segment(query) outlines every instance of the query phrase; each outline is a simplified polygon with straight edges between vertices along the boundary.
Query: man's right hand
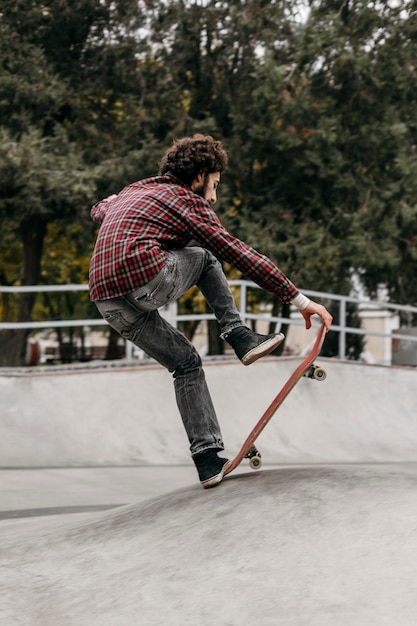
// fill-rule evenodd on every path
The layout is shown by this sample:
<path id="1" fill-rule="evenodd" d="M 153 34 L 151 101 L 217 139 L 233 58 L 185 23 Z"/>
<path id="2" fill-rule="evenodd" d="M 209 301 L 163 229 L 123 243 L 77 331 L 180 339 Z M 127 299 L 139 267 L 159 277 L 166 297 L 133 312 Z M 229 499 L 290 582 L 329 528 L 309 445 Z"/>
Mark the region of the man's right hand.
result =
<path id="1" fill-rule="evenodd" d="M 333 319 L 332 315 L 328 312 L 326 308 L 322 305 L 310 300 L 310 301 L 306 308 L 299 311 L 303 316 L 305 320 L 306 329 L 311 329 L 311 317 L 314 315 L 319 315 L 322 319 L 325 325 L 327 331 L 330 329 Z"/>

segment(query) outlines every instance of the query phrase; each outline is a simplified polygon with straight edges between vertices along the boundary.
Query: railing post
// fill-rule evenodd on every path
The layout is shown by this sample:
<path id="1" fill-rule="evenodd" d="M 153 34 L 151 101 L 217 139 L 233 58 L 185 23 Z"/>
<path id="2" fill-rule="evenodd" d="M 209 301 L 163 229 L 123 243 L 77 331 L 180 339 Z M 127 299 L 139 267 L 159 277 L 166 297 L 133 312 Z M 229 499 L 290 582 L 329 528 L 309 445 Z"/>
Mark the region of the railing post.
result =
<path id="1" fill-rule="evenodd" d="M 125 345 L 125 358 L 130 361 L 131 360 L 133 359 L 133 344 L 128 340 L 126 340 Z"/>
<path id="2" fill-rule="evenodd" d="M 339 357 L 341 360 L 345 359 L 346 351 L 346 301 L 343 297 L 340 301 L 339 313 L 340 317 L 339 348 Z"/>
<path id="3" fill-rule="evenodd" d="M 245 317 L 246 319 L 246 309 L 247 291 L 247 287 L 245 282 L 241 281 L 240 283 L 239 304 L 239 311 L 243 321 L 246 322 Z"/>

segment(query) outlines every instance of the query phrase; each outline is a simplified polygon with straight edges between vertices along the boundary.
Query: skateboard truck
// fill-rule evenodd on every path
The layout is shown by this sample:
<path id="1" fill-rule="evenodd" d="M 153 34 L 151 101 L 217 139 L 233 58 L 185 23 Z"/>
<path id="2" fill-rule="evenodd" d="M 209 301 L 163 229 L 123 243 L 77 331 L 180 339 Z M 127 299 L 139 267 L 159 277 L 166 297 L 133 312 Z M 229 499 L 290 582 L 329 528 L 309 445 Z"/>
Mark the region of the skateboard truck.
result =
<path id="1" fill-rule="evenodd" d="M 249 460 L 249 466 L 253 469 L 260 469 L 262 465 L 262 460 L 260 452 L 258 451 L 256 447 L 252 444 L 249 450 L 245 456 L 244 458 L 250 459 Z"/>
<path id="2" fill-rule="evenodd" d="M 313 363 L 303 375 L 306 377 L 319 381 L 323 381 L 327 378 L 327 374 L 326 370 L 321 367 L 314 364 Z"/>

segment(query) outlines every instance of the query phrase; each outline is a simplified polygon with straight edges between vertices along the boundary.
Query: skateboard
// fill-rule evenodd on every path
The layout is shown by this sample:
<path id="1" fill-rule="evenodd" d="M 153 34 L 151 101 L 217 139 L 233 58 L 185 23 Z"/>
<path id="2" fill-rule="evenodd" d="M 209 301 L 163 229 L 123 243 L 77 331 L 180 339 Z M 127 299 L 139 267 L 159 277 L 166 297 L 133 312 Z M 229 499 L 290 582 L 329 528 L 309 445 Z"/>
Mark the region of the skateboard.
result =
<path id="1" fill-rule="evenodd" d="M 249 464 L 252 469 L 260 469 L 262 463 L 262 459 L 261 455 L 254 444 L 258 437 L 266 426 L 294 387 L 303 376 L 310 378 L 317 381 L 324 381 L 327 375 L 324 369 L 314 364 L 315 360 L 319 354 L 323 345 L 326 333 L 326 329 L 323 323 L 320 328 L 311 351 L 309 353 L 297 367 L 261 417 L 248 436 L 235 458 L 230 461 L 225 468 L 224 472 L 224 476 L 231 473 L 241 462 L 245 458 L 249 458 Z"/>

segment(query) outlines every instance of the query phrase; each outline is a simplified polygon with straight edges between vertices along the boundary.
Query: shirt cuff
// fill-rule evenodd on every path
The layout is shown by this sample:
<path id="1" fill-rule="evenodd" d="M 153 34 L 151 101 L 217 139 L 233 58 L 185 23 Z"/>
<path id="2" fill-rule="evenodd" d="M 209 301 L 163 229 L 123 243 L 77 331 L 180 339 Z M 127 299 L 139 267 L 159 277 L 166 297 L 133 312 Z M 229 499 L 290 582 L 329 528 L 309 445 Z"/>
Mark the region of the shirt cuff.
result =
<path id="1" fill-rule="evenodd" d="M 291 302 L 292 306 L 293 305 L 300 310 L 304 310 L 310 303 L 310 299 L 300 292 Z"/>

